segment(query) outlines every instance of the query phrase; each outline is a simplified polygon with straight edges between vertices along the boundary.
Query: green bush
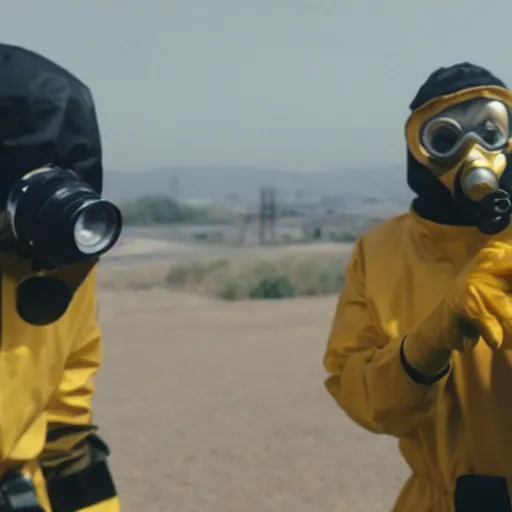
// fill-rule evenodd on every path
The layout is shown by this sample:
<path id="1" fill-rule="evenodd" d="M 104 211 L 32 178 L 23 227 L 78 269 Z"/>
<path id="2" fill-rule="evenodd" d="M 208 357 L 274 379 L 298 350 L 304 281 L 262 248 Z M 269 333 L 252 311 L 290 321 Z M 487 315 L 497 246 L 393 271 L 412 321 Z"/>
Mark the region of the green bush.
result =
<path id="1" fill-rule="evenodd" d="M 295 296 L 295 291 L 293 286 L 287 276 L 277 276 L 273 277 L 262 278 L 249 292 L 249 297 L 252 299 L 274 299 L 289 298 Z"/>
<path id="2" fill-rule="evenodd" d="M 125 224 L 144 226 L 162 224 L 189 223 L 209 223 L 222 222 L 226 220 L 226 215 L 222 212 L 215 212 L 207 208 L 199 208 L 181 204 L 169 197 L 160 195 L 142 197 L 132 201 L 124 201 L 120 206 Z"/>

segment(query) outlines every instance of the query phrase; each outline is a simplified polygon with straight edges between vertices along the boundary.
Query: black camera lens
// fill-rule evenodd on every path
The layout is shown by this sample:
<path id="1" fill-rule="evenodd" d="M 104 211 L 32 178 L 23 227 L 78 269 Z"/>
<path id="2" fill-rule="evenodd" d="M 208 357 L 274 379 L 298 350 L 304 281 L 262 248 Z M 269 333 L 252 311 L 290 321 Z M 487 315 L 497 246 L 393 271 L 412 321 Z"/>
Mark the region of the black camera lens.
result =
<path id="1" fill-rule="evenodd" d="M 84 182 L 72 171 L 55 167 L 49 167 L 27 174 L 11 191 L 7 205 L 7 216 L 21 256 L 32 258 L 35 264 L 42 268 L 51 269 L 80 262 L 85 259 L 97 257 L 109 250 L 118 240 L 122 226 L 122 217 L 118 208 L 113 204 L 101 198 L 89 185 Z"/>

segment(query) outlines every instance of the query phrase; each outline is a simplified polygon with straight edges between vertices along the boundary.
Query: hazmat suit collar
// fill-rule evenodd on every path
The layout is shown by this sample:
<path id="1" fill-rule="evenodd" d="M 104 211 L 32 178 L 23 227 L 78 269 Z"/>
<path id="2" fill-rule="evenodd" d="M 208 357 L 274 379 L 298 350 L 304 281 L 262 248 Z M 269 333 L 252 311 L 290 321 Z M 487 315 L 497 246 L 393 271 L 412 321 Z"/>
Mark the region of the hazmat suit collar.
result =
<path id="1" fill-rule="evenodd" d="M 490 235 L 482 234 L 475 226 L 467 225 L 454 225 L 430 220 L 415 211 L 415 207 L 411 206 L 410 212 L 409 236 L 418 253 L 428 261 L 444 261 L 451 266 L 458 267 L 478 252 L 490 240 Z"/>

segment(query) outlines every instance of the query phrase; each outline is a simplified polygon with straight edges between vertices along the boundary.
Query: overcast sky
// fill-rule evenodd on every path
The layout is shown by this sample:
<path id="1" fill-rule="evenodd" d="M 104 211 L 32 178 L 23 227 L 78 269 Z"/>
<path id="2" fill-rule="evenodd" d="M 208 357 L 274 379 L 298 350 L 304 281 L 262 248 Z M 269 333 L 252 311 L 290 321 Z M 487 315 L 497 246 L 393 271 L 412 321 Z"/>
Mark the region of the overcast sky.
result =
<path id="1" fill-rule="evenodd" d="M 1 0 L 0 33 L 5 42 L 28 47 L 68 68 L 92 88 L 103 133 L 106 166 L 136 170 L 164 165 L 235 165 L 306 169 L 402 165 L 405 157 L 403 127 L 409 102 L 423 80 L 436 67 L 466 59 L 488 67 L 512 85 L 511 29 L 512 7 L 511 0 L 431 0 L 424 2 L 401 0 Z"/>

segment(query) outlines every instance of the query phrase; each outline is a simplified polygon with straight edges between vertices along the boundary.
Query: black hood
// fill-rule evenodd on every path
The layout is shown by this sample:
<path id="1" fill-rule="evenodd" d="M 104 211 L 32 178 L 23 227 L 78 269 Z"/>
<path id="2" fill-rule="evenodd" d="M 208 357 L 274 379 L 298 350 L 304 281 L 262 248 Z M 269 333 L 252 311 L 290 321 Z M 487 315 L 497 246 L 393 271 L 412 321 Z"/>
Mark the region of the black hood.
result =
<path id="1" fill-rule="evenodd" d="M 466 208 L 456 201 L 448 189 L 434 176 L 430 170 L 417 161 L 411 153 L 407 150 L 407 179 L 409 187 L 417 196 L 413 201 L 413 207 L 418 214 L 427 219 L 441 224 L 464 225 L 473 225 L 475 221 L 470 208 Z M 441 67 L 432 73 L 418 91 L 410 106 L 410 110 L 414 111 L 429 101 L 438 97 L 474 87 L 489 86 L 497 86 L 506 88 L 505 84 L 486 69 L 469 63 L 465 62 L 445 68 Z M 512 193 L 512 162 L 510 155 L 506 158 L 509 162 L 500 180 L 500 188 Z"/>
<path id="2" fill-rule="evenodd" d="M 9 190 L 27 172 L 50 163 L 73 170 L 99 194 L 102 190 L 102 152 L 100 136 L 92 95 L 88 87 L 66 70 L 42 56 L 22 48 L 0 43 L 0 209 L 4 206 Z"/>

